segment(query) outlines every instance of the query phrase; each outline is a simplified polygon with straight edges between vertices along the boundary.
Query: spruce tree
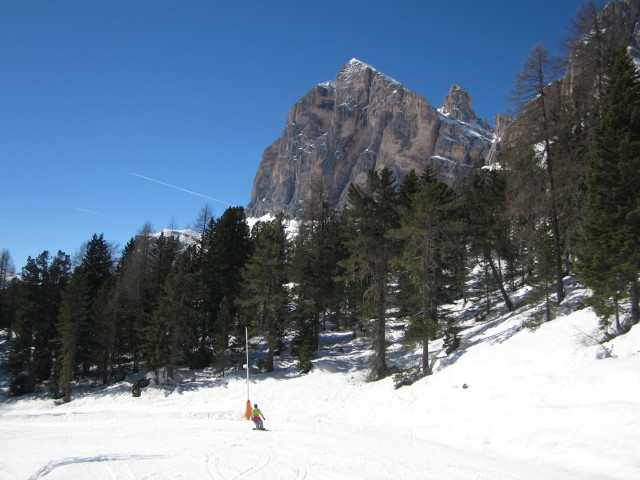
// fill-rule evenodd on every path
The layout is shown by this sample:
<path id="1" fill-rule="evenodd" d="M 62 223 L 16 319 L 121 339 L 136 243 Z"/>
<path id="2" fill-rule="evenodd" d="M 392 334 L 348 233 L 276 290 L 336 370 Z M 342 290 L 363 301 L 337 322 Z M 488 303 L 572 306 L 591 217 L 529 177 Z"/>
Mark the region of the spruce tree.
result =
<path id="1" fill-rule="evenodd" d="M 321 317 L 326 316 L 329 310 L 339 311 L 341 287 L 340 278 L 343 273 L 339 263 L 345 256 L 344 235 L 341 224 L 336 213 L 326 199 L 322 183 L 316 185 L 304 209 L 299 222 L 298 233 L 294 241 L 294 250 L 292 259 L 291 278 L 294 285 L 293 292 L 296 298 L 296 311 L 298 335 L 296 341 L 301 344 L 301 363 L 303 371 L 310 369 L 310 357 L 319 347 L 319 335 L 321 327 Z"/>
<path id="2" fill-rule="evenodd" d="M 141 359 L 142 332 L 148 323 L 154 307 L 150 301 L 153 291 L 151 272 L 151 252 L 152 248 L 151 227 L 150 223 L 145 223 L 134 238 L 130 240 L 123 251 L 118 267 L 117 294 L 118 298 L 117 311 L 119 325 L 118 330 L 121 335 L 123 346 L 128 356 L 133 359 L 133 370 L 138 371 Z"/>
<path id="3" fill-rule="evenodd" d="M 438 308 L 446 297 L 445 293 L 447 286 L 451 284 L 456 262 L 457 246 L 461 243 L 456 226 L 458 213 L 455 193 L 445 184 L 436 179 L 432 171 L 428 168 L 419 179 L 416 191 L 411 195 L 409 205 L 400 208 L 400 227 L 390 231 L 390 236 L 400 241 L 402 250 L 396 261 L 406 273 L 413 286 L 413 295 L 410 313 L 410 322 L 405 337 L 405 341 L 419 344 L 422 348 L 422 375 L 432 374 L 429 362 L 429 342 L 444 325 L 439 314 Z"/>
<path id="4" fill-rule="evenodd" d="M 11 313 L 12 309 L 9 295 L 10 291 L 10 278 L 15 272 L 15 267 L 8 250 L 4 249 L 0 253 L 0 329 L 5 329 L 9 331 L 13 320 Z"/>
<path id="5" fill-rule="evenodd" d="M 541 225 L 536 231 L 533 243 L 534 253 L 534 261 L 531 282 L 534 287 L 527 298 L 531 302 L 538 302 L 541 296 L 544 300 L 544 305 L 542 313 L 545 321 L 550 321 L 553 316 L 554 308 L 551 302 L 549 293 L 554 281 L 555 272 L 554 265 L 554 248 L 553 239 L 550 233 L 550 229 L 545 225 Z M 540 316 L 540 311 L 535 315 Z"/>
<path id="6" fill-rule="evenodd" d="M 211 220 L 202 237 L 202 277 L 206 291 L 204 300 L 208 321 L 208 335 L 210 336 L 213 359 L 220 369 L 224 369 L 224 360 L 227 355 L 229 339 L 232 334 L 237 333 L 238 301 L 243 269 L 249 257 L 251 246 L 250 232 L 247 224 L 243 207 L 231 207 L 226 210 L 220 218 Z"/>
<path id="7" fill-rule="evenodd" d="M 104 326 L 104 304 L 102 300 L 107 293 L 105 289 L 114 272 L 114 261 L 112 255 L 113 248 L 104 238 L 103 234 L 94 234 L 85 247 L 80 264 L 76 269 L 81 275 L 87 290 L 86 302 L 87 301 L 86 309 L 89 313 L 88 321 L 77 337 L 77 344 L 76 361 L 82 366 L 82 374 L 88 376 L 96 371 L 103 379 L 103 372 L 100 367 L 104 368 L 104 355 L 109 346 L 105 343 Z M 95 367 L 100 369 L 91 371 Z"/>
<path id="8" fill-rule="evenodd" d="M 242 303 L 246 320 L 254 333 L 259 331 L 265 336 L 268 351 L 266 362 L 266 370 L 270 372 L 274 370 L 274 356 L 288 318 L 290 300 L 287 285 L 288 281 L 291 245 L 285 230 L 283 214 L 279 214 L 274 220 L 256 223 L 252 230 L 253 251 L 243 272 L 243 289 L 244 293 Z"/>
<path id="9" fill-rule="evenodd" d="M 513 310 L 513 304 L 507 292 L 500 264 L 500 260 L 509 258 L 510 249 L 509 232 L 509 225 L 505 215 L 505 177 L 502 172 L 495 170 L 483 170 L 472 175 L 464 189 L 461 200 L 461 208 L 464 219 L 465 236 L 469 244 L 471 254 L 480 258 L 489 267 L 491 275 L 503 298 L 505 306 L 509 311 Z"/>
<path id="10" fill-rule="evenodd" d="M 14 338 L 11 344 L 10 355 L 10 371 L 12 375 L 12 393 L 17 394 L 33 392 L 38 381 L 49 379 L 53 365 L 55 349 L 55 325 L 61 301 L 61 294 L 70 277 L 70 261 L 69 256 L 60 251 L 53 259 L 48 252 L 44 251 L 34 259 L 30 257 L 22 271 L 22 280 L 18 286 L 16 304 L 17 313 L 14 328 Z"/>
<path id="11" fill-rule="evenodd" d="M 386 361 L 386 311 L 388 304 L 388 284 L 390 277 L 390 260 L 393 255 L 394 242 L 387 233 L 398 225 L 397 202 L 398 194 L 396 182 L 393 173 L 386 168 L 379 172 L 369 171 L 365 188 L 352 184 L 349 188 L 349 200 L 352 206 L 347 213 L 352 222 L 347 243 L 349 257 L 344 263 L 346 270 L 346 275 L 361 283 L 364 289 L 365 299 L 363 315 L 373 320 L 372 348 L 373 352 L 370 361 L 370 380 L 374 381 L 385 377 L 389 371 Z"/>
<path id="12" fill-rule="evenodd" d="M 149 294 L 149 300 L 152 310 L 158 302 L 162 292 L 162 288 L 167 278 L 171 272 L 179 250 L 179 241 L 172 235 L 166 236 L 162 231 L 152 244 L 150 251 L 150 258 L 149 273 L 150 277 Z"/>
<path id="13" fill-rule="evenodd" d="M 512 188 L 510 200 L 514 208 L 529 221 L 532 231 L 541 219 L 549 224 L 554 241 L 554 254 L 556 275 L 555 280 L 557 302 L 561 303 L 565 296 L 563 255 L 564 237 L 560 227 L 561 209 L 562 202 L 558 189 L 558 167 L 559 159 L 556 153 L 556 144 L 554 140 L 558 133 L 561 106 L 559 84 L 553 82 L 558 79 L 562 71 L 562 65 L 557 58 L 553 57 L 543 45 L 536 45 L 523 63 L 522 69 L 517 73 L 514 90 L 512 96 L 519 108 L 519 118 L 512 129 L 515 139 L 516 147 L 505 150 L 501 158 L 507 160 Z"/>
<path id="14" fill-rule="evenodd" d="M 587 188 L 579 251 L 579 272 L 581 280 L 594 291 L 593 302 L 600 314 L 606 319 L 613 314 L 616 318 L 616 331 L 622 332 L 630 328 L 629 324 L 620 324 L 618 304 L 621 299 L 629 298 L 631 306 L 630 324 L 638 323 L 640 316 L 638 277 L 640 266 L 640 198 L 635 193 L 640 187 L 640 80 L 636 67 L 626 52 L 622 49 L 615 58 L 612 74 L 606 89 L 606 105 L 601 128 L 595 133 L 591 154 L 588 159 L 585 183 Z"/>
<path id="15" fill-rule="evenodd" d="M 204 307 L 204 299 L 206 295 L 205 285 L 202 278 L 202 258 L 200 250 L 195 246 L 190 246 L 177 258 L 172 271 L 165 283 L 159 308 L 154 314 L 151 325 L 161 337 L 159 342 L 164 343 L 163 352 L 167 355 L 156 358 L 156 368 L 166 367 L 169 378 L 173 378 L 175 365 L 180 362 L 186 362 L 191 369 L 198 369 L 211 363 L 211 350 L 203 350 L 203 346 L 209 340 L 203 329 L 208 317 Z M 152 347 L 155 341 L 153 336 L 148 338 L 148 342 Z M 160 327 L 154 324 L 162 323 Z"/>
<path id="16" fill-rule="evenodd" d="M 82 332 L 86 330 L 90 324 L 91 312 L 91 298 L 89 284 L 83 270 L 77 268 L 64 292 L 57 326 L 60 344 L 58 358 L 58 366 L 57 370 L 58 378 L 56 388 L 59 392 L 54 392 L 54 396 L 62 396 L 65 402 L 69 402 L 71 398 L 71 385 L 76 373 L 78 349 Z"/>

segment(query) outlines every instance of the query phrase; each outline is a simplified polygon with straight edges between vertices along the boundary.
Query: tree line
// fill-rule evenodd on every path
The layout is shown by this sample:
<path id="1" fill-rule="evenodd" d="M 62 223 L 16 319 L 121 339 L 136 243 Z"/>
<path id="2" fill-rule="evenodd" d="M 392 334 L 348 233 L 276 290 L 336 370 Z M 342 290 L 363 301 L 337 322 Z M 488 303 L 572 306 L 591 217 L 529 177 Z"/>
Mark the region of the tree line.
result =
<path id="1" fill-rule="evenodd" d="M 242 363 L 245 328 L 264 345 L 263 369 L 270 372 L 288 337 L 302 372 L 310 371 L 321 333 L 327 320 L 340 329 L 366 328 L 371 340 L 370 380 L 379 380 L 389 374 L 385 342 L 387 313 L 391 305 L 406 319 L 405 341 L 422 349 L 419 376 L 430 374 L 429 343 L 440 336 L 450 348 L 455 348 L 459 326 L 443 307 L 454 300 L 467 298 L 466 284 L 473 266 L 483 291 L 469 307 L 480 321 L 495 309 L 514 310 L 513 291 L 528 284 L 541 301 L 540 321 L 549 321 L 566 296 L 566 275 L 574 275 L 594 292 L 589 302 L 601 318 L 606 334 L 622 334 L 640 320 L 638 276 L 640 261 L 640 80 L 620 30 L 604 21 L 590 2 L 576 16 L 574 49 L 570 81 L 544 47 L 536 45 L 517 76 L 513 93 L 520 105 L 493 167 L 473 170 L 450 186 L 440 181 L 430 168 L 400 178 L 389 169 L 368 172 L 366 185 L 349 187 L 350 209 L 337 212 L 329 202 L 321 179 L 312 187 L 294 236 L 287 233 L 288 220 L 282 214 L 249 228 L 243 207 L 228 208 L 218 219 L 205 207 L 198 221 L 199 243 L 184 246 L 172 235 L 153 235 L 148 224 L 118 254 L 102 235 L 95 234 L 85 245 L 75 266 L 67 254 L 43 252 L 23 266 L 20 280 L 5 281 L 13 266 L 6 250 L 0 260 L 0 327 L 6 331 L 10 346 L 6 365 L 11 375 L 11 394 L 33 393 L 37 385 L 46 384 L 53 396 L 70 401 L 73 383 L 82 379 L 105 385 L 142 369 L 172 379 L 178 366 L 196 369 L 211 367 L 222 374 Z"/>

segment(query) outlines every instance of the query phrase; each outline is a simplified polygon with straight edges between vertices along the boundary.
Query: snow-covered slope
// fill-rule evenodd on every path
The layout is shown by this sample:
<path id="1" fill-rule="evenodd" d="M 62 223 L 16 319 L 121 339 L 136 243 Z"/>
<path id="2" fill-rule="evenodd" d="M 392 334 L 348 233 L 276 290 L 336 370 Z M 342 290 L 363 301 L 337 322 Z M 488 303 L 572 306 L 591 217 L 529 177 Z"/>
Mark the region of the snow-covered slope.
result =
<path id="1" fill-rule="evenodd" d="M 179 241 L 183 249 L 192 245 L 197 245 L 200 241 L 201 235 L 197 232 L 193 230 L 189 229 L 180 230 L 174 229 L 163 229 L 161 232 L 155 233 L 150 236 L 156 239 L 162 234 L 166 237 L 172 237 Z"/>
<path id="2" fill-rule="evenodd" d="M 368 384 L 364 379 L 369 344 L 365 335 L 354 338 L 351 332 L 325 332 L 315 367 L 309 375 L 301 375 L 285 355 L 274 374 L 258 374 L 251 377 L 250 396 L 265 413 L 267 432 L 256 432 L 242 416 L 248 392 L 243 371 L 215 379 L 211 372 L 183 372 L 184 380 L 177 386 L 149 386 L 138 399 L 130 395 L 131 382 L 79 393 L 71 403 L 57 406 L 43 395 L 1 400 L 0 411 L 0 478 L 56 479 L 118 478 L 191 479 L 484 479 L 488 480 L 537 479 L 640 479 L 640 326 L 606 345 L 615 357 L 605 358 L 604 349 L 588 336 L 596 330 L 598 321 L 588 308 L 570 312 L 532 331 L 524 326 L 531 312 L 525 308 L 484 322 L 467 321 L 460 350 L 446 356 L 439 341 L 433 344 L 435 374 L 396 391 L 391 378 Z M 418 362 L 420 352 L 400 346 L 401 322 L 390 320 L 389 363 L 400 367 Z M 573 290 L 565 302 L 577 306 L 584 291 Z"/>

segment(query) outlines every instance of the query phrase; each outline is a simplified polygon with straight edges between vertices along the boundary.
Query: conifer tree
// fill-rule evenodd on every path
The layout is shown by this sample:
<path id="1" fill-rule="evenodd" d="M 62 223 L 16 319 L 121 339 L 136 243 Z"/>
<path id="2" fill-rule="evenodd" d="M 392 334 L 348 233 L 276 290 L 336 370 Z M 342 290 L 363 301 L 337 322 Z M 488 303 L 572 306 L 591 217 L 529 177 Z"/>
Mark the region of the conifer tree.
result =
<path id="1" fill-rule="evenodd" d="M 113 248 L 104 238 L 103 234 L 94 234 L 85 247 L 80 264 L 76 269 L 81 275 L 81 279 L 85 284 L 87 294 L 85 298 L 88 304 L 84 310 L 89 311 L 87 322 L 76 337 L 77 341 L 75 359 L 81 367 L 82 375 L 90 375 L 93 367 L 105 368 L 104 355 L 109 346 L 105 344 L 104 327 L 104 313 L 102 300 L 106 294 L 105 289 L 113 275 L 114 263 L 112 255 Z M 104 378 L 103 371 L 98 370 L 99 375 Z"/>
<path id="2" fill-rule="evenodd" d="M 244 297 L 242 303 L 245 308 L 245 315 L 248 322 L 254 331 L 259 330 L 266 338 L 268 353 L 266 361 L 266 371 L 273 371 L 274 365 L 274 355 L 282 334 L 289 312 L 289 293 L 287 288 L 290 258 L 290 242 L 286 234 L 283 215 L 279 214 L 274 220 L 256 223 L 252 230 L 253 251 L 246 265 L 243 275 L 243 283 Z"/>
<path id="3" fill-rule="evenodd" d="M 10 276 L 15 273 L 15 267 L 8 250 L 4 249 L 0 252 L 0 329 L 6 329 L 9 333 L 13 322 L 12 315 L 12 310 L 10 298 Z"/>
<path id="4" fill-rule="evenodd" d="M 521 70 L 517 73 L 513 97 L 519 108 L 519 117 L 515 134 L 517 146 L 506 150 L 502 157 L 509 167 L 511 190 L 510 201 L 521 216 L 527 219 L 532 231 L 541 219 L 546 219 L 554 240 L 554 254 L 556 273 L 555 281 L 557 302 L 561 303 L 565 295 L 563 254 L 564 240 L 560 226 L 560 196 L 558 190 L 558 159 L 554 139 L 557 135 L 561 107 L 559 85 L 554 82 L 562 72 L 562 64 L 542 45 L 536 45 L 524 62 Z"/>
<path id="5" fill-rule="evenodd" d="M 506 290 L 505 283 L 500 265 L 500 260 L 509 258 L 509 243 L 508 222 L 505 216 L 505 176 L 497 170 L 484 170 L 471 176 L 463 191 L 461 208 L 463 211 L 466 237 L 469 244 L 471 253 L 481 258 L 490 269 L 493 278 L 502 295 L 505 306 L 509 311 L 513 310 L 513 304 Z"/>
<path id="6" fill-rule="evenodd" d="M 416 287 L 407 270 L 400 268 L 397 274 L 397 281 L 398 287 L 395 293 L 395 300 L 399 309 L 399 316 L 406 316 L 411 314 L 414 309 L 414 300 L 418 294 Z M 398 209 L 400 213 L 411 208 L 412 198 L 418 188 L 419 178 L 413 169 L 405 177 L 400 185 L 398 199 Z"/>
<path id="7" fill-rule="evenodd" d="M 165 236 L 164 231 L 152 242 L 149 253 L 149 284 L 145 297 L 148 312 L 147 319 L 142 327 L 141 347 L 145 365 L 156 373 L 156 381 L 159 381 L 159 369 L 165 367 L 169 368 L 169 341 L 171 330 L 167 323 L 169 314 L 167 312 L 167 302 L 163 303 L 166 299 L 165 286 L 173 268 L 178 253 L 179 243 L 173 235 Z"/>
<path id="8" fill-rule="evenodd" d="M 373 319 L 373 329 L 372 342 L 373 352 L 370 362 L 370 379 L 374 381 L 385 377 L 389 371 L 386 361 L 386 313 L 388 298 L 388 284 L 390 276 L 390 260 L 393 255 L 394 241 L 386 234 L 398 225 L 397 202 L 398 195 L 396 183 L 393 173 L 385 168 L 379 172 L 369 171 L 365 188 L 352 184 L 349 188 L 349 200 L 352 206 L 348 213 L 352 223 L 347 242 L 349 257 L 344 263 L 347 271 L 346 275 L 363 284 L 365 294 L 364 315 Z"/>
<path id="9" fill-rule="evenodd" d="M 592 151 L 588 159 L 585 183 L 587 187 L 583 220 L 581 230 L 582 238 L 579 250 L 579 274 L 584 283 L 594 290 L 594 306 L 605 319 L 615 314 L 617 331 L 622 333 L 640 320 L 638 276 L 640 272 L 640 199 L 635 193 L 640 187 L 640 79 L 635 66 L 624 49 L 615 58 L 613 71 L 606 88 L 606 106 L 601 128 L 595 133 Z M 620 324 L 619 313 L 619 300 L 629 298 L 631 306 L 630 324 Z"/>
<path id="10" fill-rule="evenodd" d="M 206 291 L 204 301 L 206 306 L 208 322 L 207 329 L 210 337 L 213 357 L 219 367 L 223 370 L 230 336 L 235 332 L 238 313 L 238 300 L 242 278 L 242 271 L 249 257 L 251 245 L 250 232 L 246 220 L 244 209 L 240 207 L 232 207 L 227 209 L 219 219 L 211 219 L 209 224 L 202 237 L 202 277 Z"/>
<path id="11" fill-rule="evenodd" d="M 536 289 L 544 296 L 544 320 L 548 322 L 552 319 L 553 309 L 550 299 L 549 290 L 553 284 L 554 280 L 554 250 L 553 239 L 549 233 L 549 229 L 542 226 L 536 232 L 533 244 L 535 251 L 535 262 L 533 268 L 533 278 L 534 290 L 530 295 L 530 299 L 538 297 Z"/>
<path id="12" fill-rule="evenodd" d="M 226 295 L 220 302 L 216 314 L 216 322 L 214 326 L 213 351 L 213 360 L 214 366 L 224 377 L 227 360 L 227 352 L 229 345 L 229 338 L 235 323 L 235 316 L 233 312 L 232 303 Z"/>
<path id="13" fill-rule="evenodd" d="M 58 392 L 54 392 L 54 396 L 60 396 L 68 403 L 71 399 L 71 384 L 75 376 L 77 363 L 78 346 L 82 332 L 86 330 L 90 322 L 91 312 L 91 302 L 89 284 L 82 269 L 76 268 L 68 285 L 63 294 L 62 302 L 58 319 L 58 333 L 60 341 L 60 348 L 56 372 L 59 377 L 55 387 Z"/>
<path id="14" fill-rule="evenodd" d="M 113 368 L 121 368 L 123 363 L 133 357 L 134 347 L 137 337 L 133 332 L 135 321 L 135 313 L 133 296 L 134 287 L 132 290 L 131 272 L 134 263 L 135 247 L 135 238 L 131 238 L 124 247 L 115 266 L 115 278 L 111 292 L 109 313 L 112 317 L 112 324 L 114 328 L 112 341 L 113 345 Z"/>
<path id="15" fill-rule="evenodd" d="M 339 290 L 342 271 L 338 263 L 345 257 L 344 234 L 336 213 L 328 202 L 322 183 L 316 184 L 300 218 L 297 235 L 294 241 L 294 251 L 292 261 L 291 278 L 295 286 L 293 292 L 296 297 L 296 315 L 298 319 L 298 341 L 304 345 L 302 369 L 308 371 L 311 355 L 319 348 L 320 319 L 331 309 L 337 312 L 341 300 Z"/>
<path id="16" fill-rule="evenodd" d="M 148 343 L 152 348 L 156 342 L 161 344 L 159 352 L 163 353 L 151 361 L 155 363 L 154 369 L 166 367 L 169 378 L 173 378 L 175 365 L 179 362 L 186 362 L 191 369 L 203 368 L 204 364 L 211 364 L 211 354 L 209 350 L 203 351 L 203 344 L 209 341 L 203 329 L 208 315 L 203 300 L 206 293 L 204 283 L 202 279 L 202 258 L 200 250 L 195 246 L 189 246 L 176 260 L 174 267 L 163 288 L 163 293 L 159 307 L 154 314 L 150 328 L 155 329 L 155 333 L 148 338 Z"/>
<path id="17" fill-rule="evenodd" d="M 150 284 L 149 301 L 151 304 L 151 310 L 156 305 L 161 295 L 162 286 L 163 286 L 172 269 L 178 253 L 179 245 L 179 241 L 172 235 L 166 236 L 162 231 L 152 244 L 150 251 L 150 266 L 149 264 Z"/>
<path id="18" fill-rule="evenodd" d="M 11 344 L 10 357 L 10 369 L 12 376 L 12 393 L 17 394 L 33 392 L 37 382 L 49 378 L 52 370 L 55 347 L 55 325 L 61 301 L 61 294 L 69 279 L 70 273 L 70 257 L 62 252 L 58 252 L 57 256 L 52 258 L 48 252 L 44 251 L 34 259 L 30 257 L 22 271 L 22 279 L 17 290 L 17 314 L 14 330 L 14 338 Z"/>
<path id="19" fill-rule="evenodd" d="M 212 207 L 207 203 L 201 210 L 192 228 L 198 233 L 202 235 L 206 231 L 212 219 L 214 219 L 214 215 Z"/>
<path id="20" fill-rule="evenodd" d="M 141 335 L 149 321 L 153 310 L 153 305 L 151 301 L 153 290 L 151 272 L 151 252 L 152 248 L 151 227 L 150 223 L 145 223 L 134 238 L 130 240 L 123 251 L 118 267 L 118 279 L 117 283 L 119 330 L 123 336 L 123 345 L 127 355 L 133 359 L 133 370 L 137 372 L 141 359 L 141 346 L 143 342 Z"/>
<path id="21" fill-rule="evenodd" d="M 416 191 L 411 195 L 409 205 L 400 208 L 400 227 L 389 232 L 391 237 L 401 241 L 402 251 L 395 261 L 403 268 L 414 287 L 410 316 L 410 323 L 405 336 L 407 342 L 420 344 L 422 348 L 422 375 L 432 374 L 429 362 L 429 341 L 434 338 L 441 325 L 438 309 L 443 300 L 446 287 L 452 283 L 457 246 L 461 243 L 456 226 L 457 218 L 456 194 L 445 184 L 437 180 L 429 167 L 419 179 Z"/>

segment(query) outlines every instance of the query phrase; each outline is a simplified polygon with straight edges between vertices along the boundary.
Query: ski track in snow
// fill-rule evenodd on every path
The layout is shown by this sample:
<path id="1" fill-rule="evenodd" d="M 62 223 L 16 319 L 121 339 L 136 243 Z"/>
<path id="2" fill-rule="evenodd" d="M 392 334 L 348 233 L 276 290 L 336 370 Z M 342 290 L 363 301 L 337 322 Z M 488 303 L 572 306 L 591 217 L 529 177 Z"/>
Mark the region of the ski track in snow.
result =
<path id="1" fill-rule="evenodd" d="M 127 462 L 142 460 L 146 460 L 159 457 L 152 455 L 110 455 L 106 454 L 93 457 L 87 457 L 83 458 L 77 457 L 70 457 L 50 462 L 29 478 L 29 480 L 36 480 L 48 475 L 58 468 L 64 466 L 85 463 L 118 462 L 118 461 Z"/>
<path id="2" fill-rule="evenodd" d="M 466 321 L 460 349 L 447 357 L 439 340 L 430 345 L 436 374 L 395 391 L 391 378 L 369 384 L 364 380 L 369 341 L 365 335 L 340 332 L 324 332 L 314 369 L 306 376 L 299 373 L 290 358 L 281 358 L 276 372 L 251 377 L 251 396 L 267 416 L 265 432 L 252 431 L 253 424 L 242 417 L 246 396 L 245 372 L 233 372 L 220 380 L 210 371 L 182 372 L 184 379 L 178 386 L 149 386 L 138 399 L 130 395 L 131 381 L 101 389 L 79 389 L 70 403 L 57 406 L 42 393 L 16 399 L 0 398 L 0 479 L 101 479 L 330 480 L 334 479 L 481 480 L 634 480 L 640 477 L 640 361 L 640 326 L 606 345 L 617 357 L 602 359 L 602 347 L 589 343 L 576 329 L 592 334 L 599 323 L 589 309 L 570 312 L 532 331 L 523 327 L 532 307 L 522 307 L 509 314 L 482 322 Z M 418 364 L 421 351 L 401 349 L 402 323 L 389 319 L 389 364 L 404 367 Z M 463 305 L 454 306 L 464 315 Z"/>

